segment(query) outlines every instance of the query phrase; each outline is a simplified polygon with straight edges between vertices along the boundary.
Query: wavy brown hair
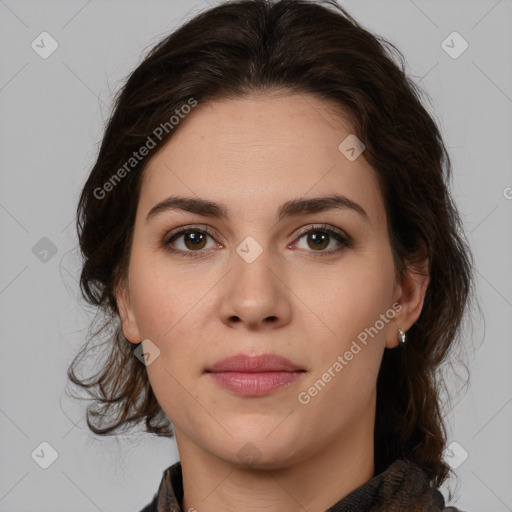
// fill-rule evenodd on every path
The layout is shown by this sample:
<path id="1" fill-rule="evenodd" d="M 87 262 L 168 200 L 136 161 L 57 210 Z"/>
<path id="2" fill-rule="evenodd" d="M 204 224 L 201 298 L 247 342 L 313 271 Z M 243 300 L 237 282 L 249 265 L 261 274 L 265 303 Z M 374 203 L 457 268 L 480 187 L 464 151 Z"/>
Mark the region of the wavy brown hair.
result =
<path id="1" fill-rule="evenodd" d="M 170 116 L 193 98 L 200 104 L 213 100 L 284 91 L 290 94 L 311 94 L 336 106 L 348 117 L 354 134 L 366 145 L 364 155 L 376 172 L 385 202 L 391 245 L 398 277 L 416 260 L 428 257 L 430 279 L 421 316 L 408 332 L 405 348 L 385 350 L 377 383 L 377 405 L 375 431 L 375 462 L 377 473 L 401 456 L 417 462 L 438 487 L 448 476 L 450 469 L 442 458 L 447 439 L 440 396 L 447 388 L 440 371 L 458 341 L 462 341 L 463 320 L 473 294 L 473 260 L 458 213 L 448 189 L 451 173 L 451 161 L 435 121 L 422 104 L 422 91 L 405 73 L 405 58 L 392 43 L 367 31 L 333 0 L 317 2 L 298 0 L 243 0 L 224 3 L 199 14 L 151 48 L 117 94 L 96 161 L 81 192 L 77 212 L 77 229 L 82 259 L 80 286 L 83 297 L 100 314 L 100 328 L 90 330 L 89 339 L 68 368 L 68 378 L 95 399 L 87 411 L 87 425 L 97 435 L 113 435 L 144 420 L 146 431 L 161 436 L 173 436 L 172 425 L 153 394 L 144 365 L 134 354 L 133 345 L 123 337 L 114 291 L 127 274 L 134 223 L 143 172 L 149 160 L 180 126 L 165 133 L 154 149 L 106 193 L 97 193 L 112 177 Z M 89 343 L 103 338 L 104 359 L 91 377 L 81 378 L 74 372 L 82 357 L 98 349 Z"/>

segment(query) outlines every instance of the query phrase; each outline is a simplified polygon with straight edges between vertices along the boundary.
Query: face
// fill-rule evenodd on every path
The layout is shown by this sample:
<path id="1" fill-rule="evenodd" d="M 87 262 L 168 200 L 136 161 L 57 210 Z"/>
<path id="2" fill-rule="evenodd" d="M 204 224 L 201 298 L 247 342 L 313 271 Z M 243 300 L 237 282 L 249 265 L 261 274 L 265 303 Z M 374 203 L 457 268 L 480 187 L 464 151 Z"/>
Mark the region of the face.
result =
<path id="1" fill-rule="evenodd" d="M 159 403 L 174 425 L 178 448 L 199 450 L 238 465 L 247 455 L 263 467 L 277 467 L 304 459 L 327 448 L 364 421 L 372 427 L 377 375 L 384 349 L 397 346 L 397 328 L 407 329 L 415 320 L 422 303 L 421 287 L 397 283 L 387 228 L 386 214 L 376 175 L 362 154 L 354 160 L 338 148 L 351 132 L 350 126 L 313 96 L 285 95 L 252 97 L 213 102 L 197 107 L 182 123 L 173 138 L 154 156 L 147 166 L 139 198 L 127 281 L 117 294 L 125 337 L 135 344 L 144 340 L 144 350 L 160 352 L 147 368 L 149 380 Z M 271 354 L 287 358 L 299 372 L 209 372 L 217 361 L 238 354 L 252 355 Z M 189 211 L 190 203 L 164 203 L 170 196 L 214 202 L 219 207 Z M 310 200 L 335 196 L 341 199 L 336 204 Z"/>

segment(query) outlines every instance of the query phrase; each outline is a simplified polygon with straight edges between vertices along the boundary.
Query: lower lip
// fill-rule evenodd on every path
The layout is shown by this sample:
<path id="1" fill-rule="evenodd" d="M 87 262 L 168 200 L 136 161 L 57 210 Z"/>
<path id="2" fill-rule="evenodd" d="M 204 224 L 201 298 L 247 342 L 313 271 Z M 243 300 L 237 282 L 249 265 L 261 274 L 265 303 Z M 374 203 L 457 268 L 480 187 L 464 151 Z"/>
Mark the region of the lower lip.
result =
<path id="1" fill-rule="evenodd" d="M 209 375 L 219 385 L 234 392 L 239 395 L 246 396 L 262 396 L 267 395 L 278 389 L 289 385 L 298 379 L 305 372 L 299 371 L 290 372 L 286 371 L 272 371 L 268 372 L 255 373 L 241 372 L 210 372 Z"/>

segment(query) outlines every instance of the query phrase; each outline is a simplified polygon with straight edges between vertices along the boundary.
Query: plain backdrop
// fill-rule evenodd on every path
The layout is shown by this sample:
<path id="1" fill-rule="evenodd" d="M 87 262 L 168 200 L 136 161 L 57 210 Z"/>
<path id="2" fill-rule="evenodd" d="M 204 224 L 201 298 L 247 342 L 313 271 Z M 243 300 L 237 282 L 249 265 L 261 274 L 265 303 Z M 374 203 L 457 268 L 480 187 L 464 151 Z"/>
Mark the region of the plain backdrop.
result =
<path id="1" fill-rule="evenodd" d="M 151 45 L 208 5 L 205 0 L 131 1 L 126 0 L 32 1 L 0 0 L 0 169 L 0 213 L 1 233 L 0 300 L 2 348 L 0 406 L 1 452 L 0 511 L 140 511 L 155 494 L 164 469 L 179 459 L 174 441 L 137 433 L 116 440 L 94 436 L 84 424 L 84 404 L 65 397 L 66 369 L 85 338 L 90 315 L 78 298 L 77 280 L 79 267 L 74 219 L 78 194 L 93 164 L 114 94 Z M 459 396 L 448 416 L 452 460 L 459 480 L 447 482 L 457 492 L 453 503 L 464 511 L 506 512 L 512 509 L 512 389 L 510 321 L 512 317 L 512 1 L 355 0 L 342 3 L 361 24 L 394 42 L 407 58 L 408 73 L 429 93 L 433 103 L 427 106 L 438 121 L 453 161 L 454 174 L 453 189 L 477 263 L 477 291 L 483 313 L 467 346 L 475 346 L 470 362 L 471 384 L 467 391 Z M 57 49 L 45 59 L 41 55 L 40 37 L 46 38 L 45 52 L 58 43 Z M 450 41 L 452 56 L 443 47 L 443 41 Z M 467 41 L 468 47 L 461 55 L 453 56 Z M 43 459 L 53 463 L 45 470 Z"/>

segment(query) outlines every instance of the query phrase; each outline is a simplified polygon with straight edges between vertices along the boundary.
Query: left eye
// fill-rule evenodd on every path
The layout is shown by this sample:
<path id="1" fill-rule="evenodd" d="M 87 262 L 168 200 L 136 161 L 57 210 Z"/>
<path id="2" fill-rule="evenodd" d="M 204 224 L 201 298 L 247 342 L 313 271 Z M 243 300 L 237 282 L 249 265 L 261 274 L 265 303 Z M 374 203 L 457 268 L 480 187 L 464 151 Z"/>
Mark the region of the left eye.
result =
<path id="1" fill-rule="evenodd" d="M 307 247 L 298 247 L 300 248 L 311 249 L 316 252 L 325 252 L 329 253 L 337 251 L 324 251 L 335 241 L 347 248 L 350 244 L 348 239 L 336 231 L 329 228 L 313 228 L 301 234 L 298 240 L 305 239 Z"/>
<path id="2" fill-rule="evenodd" d="M 183 247 L 176 247 L 177 251 L 188 252 L 196 252 L 207 249 L 206 244 L 207 237 L 212 238 L 212 235 L 205 231 L 196 229 L 187 229 L 189 230 L 184 230 L 173 235 L 166 243 L 166 245 L 180 245 L 175 243 L 176 240 L 183 239 Z"/>

